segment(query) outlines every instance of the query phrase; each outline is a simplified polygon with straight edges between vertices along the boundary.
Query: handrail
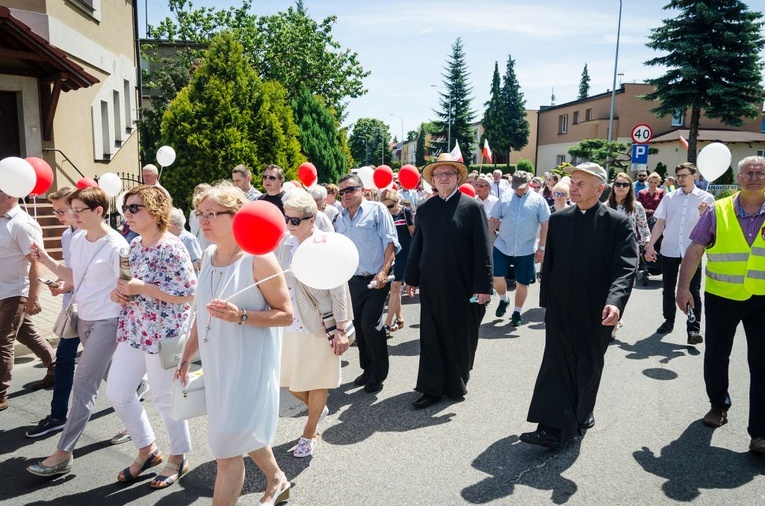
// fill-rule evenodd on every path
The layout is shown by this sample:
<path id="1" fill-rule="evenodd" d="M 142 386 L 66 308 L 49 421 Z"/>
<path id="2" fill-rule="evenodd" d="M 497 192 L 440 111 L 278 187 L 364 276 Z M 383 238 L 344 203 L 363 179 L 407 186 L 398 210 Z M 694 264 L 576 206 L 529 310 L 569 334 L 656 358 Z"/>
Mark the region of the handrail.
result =
<path id="1" fill-rule="evenodd" d="M 67 156 L 64 152 L 59 149 L 53 148 L 43 148 L 43 151 L 54 152 L 61 154 L 64 158 L 76 171 L 80 176 L 82 178 L 86 177 L 85 176 Z"/>

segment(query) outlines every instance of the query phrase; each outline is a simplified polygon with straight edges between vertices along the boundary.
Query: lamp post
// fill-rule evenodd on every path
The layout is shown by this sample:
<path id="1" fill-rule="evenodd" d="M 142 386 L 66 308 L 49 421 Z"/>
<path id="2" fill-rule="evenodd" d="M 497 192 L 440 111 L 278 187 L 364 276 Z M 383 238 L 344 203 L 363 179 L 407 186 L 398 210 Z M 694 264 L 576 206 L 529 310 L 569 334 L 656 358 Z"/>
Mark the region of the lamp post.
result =
<path id="1" fill-rule="evenodd" d="M 451 149 L 451 134 L 452 112 L 452 100 L 451 89 L 448 96 L 448 126 L 447 149 L 448 153 Z M 440 90 L 442 88 L 437 85 L 431 85 L 429 86 Z"/>
<path id="2" fill-rule="evenodd" d="M 620 32 L 622 13 L 622 0 L 619 0 L 619 12 L 617 30 L 617 36 L 615 57 L 612 88 L 611 93 L 610 109 L 608 133 L 608 143 L 606 165 L 606 173 L 609 174 L 610 164 L 611 144 L 610 144 L 613 138 L 613 125 L 615 101 L 615 93 L 619 52 Z"/>
<path id="3" fill-rule="evenodd" d="M 401 123 L 401 134 L 400 141 L 401 145 L 400 158 L 400 163 L 402 167 L 403 165 L 403 156 L 404 136 L 403 138 L 404 130 L 404 126 L 403 117 L 394 114 L 390 114 L 390 116 L 396 117 L 400 119 Z"/>

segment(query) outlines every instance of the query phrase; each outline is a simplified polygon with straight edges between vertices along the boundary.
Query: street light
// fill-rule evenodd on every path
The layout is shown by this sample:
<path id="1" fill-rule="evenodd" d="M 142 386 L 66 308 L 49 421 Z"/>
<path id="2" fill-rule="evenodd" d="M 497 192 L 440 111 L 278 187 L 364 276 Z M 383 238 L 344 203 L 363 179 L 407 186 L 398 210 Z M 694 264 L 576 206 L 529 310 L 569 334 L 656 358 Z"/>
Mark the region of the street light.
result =
<path id="1" fill-rule="evenodd" d="M 451 124 L 452 118 L 451 114 L 452 110 L 452 100 L 451 89 L 448 98 L 448 126 L 447 149 L 448 153 L 451 149 Z M 437 89 L 441 89 L 441 87 L 437 85 L 431 85 L 429 86 Z"/>
<path id="2" fill-rule="evenodd" d="M 390 116 L 396 117 L 400 119 L 401 121 L 401 136 L 400 140 L 401 144 L 400 159 L 400 163 L 403 167 L 403 154 L 404 138 L 403 133 L 404 135 L 404 128 L 403 117 L 394 114 L 390 114 Z"/>
<path id="3" fill-rule="evenodd" d="M 614 117 L 615 95 L 619 50 L 620 32 L 622 13 L 622 0 L 619 0 L 619 11 L 616 48 L 611 96 L 608 135 L 608 144 L 606 164 L 606 173 L 609 175 L 611 147 L 611 142 L 613 138 L 613 123 Z"/>

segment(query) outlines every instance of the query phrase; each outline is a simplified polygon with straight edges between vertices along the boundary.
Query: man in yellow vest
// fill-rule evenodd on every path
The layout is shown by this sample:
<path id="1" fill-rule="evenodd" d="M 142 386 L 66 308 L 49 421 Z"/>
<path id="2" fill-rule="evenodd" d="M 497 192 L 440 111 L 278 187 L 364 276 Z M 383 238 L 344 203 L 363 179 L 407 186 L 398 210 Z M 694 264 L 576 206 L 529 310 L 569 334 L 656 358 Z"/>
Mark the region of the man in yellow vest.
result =
<path id="1" fill-rule="evenodd" d="M 737 181 L 741 189 L 738 194 L 717 201 L 701 218 L 691 234 L 692 243 L 682 261 L 676 303 L 685 312 L 695 304 L 689 290 L 691 277 L 696 270 L 706 249 L 707 257 L 705 299 L 706 331 L 707 341 L 704 359 L 704 377 L 711 408 L 702 420 L 705 425 L 715 428 L 727 423 L 727 412 L 732 405 L 728 390 L 728 376 L 729 358 L 737 325 L 743 322 L 747 342 L 750 377 L 750 409 L 748 431 L 751 438 L 750 451 L 765 455 L 765 342 L 762 335 L 765 331 L 765 157 L 751 156 L 743 159 L 738 165 Z"/>

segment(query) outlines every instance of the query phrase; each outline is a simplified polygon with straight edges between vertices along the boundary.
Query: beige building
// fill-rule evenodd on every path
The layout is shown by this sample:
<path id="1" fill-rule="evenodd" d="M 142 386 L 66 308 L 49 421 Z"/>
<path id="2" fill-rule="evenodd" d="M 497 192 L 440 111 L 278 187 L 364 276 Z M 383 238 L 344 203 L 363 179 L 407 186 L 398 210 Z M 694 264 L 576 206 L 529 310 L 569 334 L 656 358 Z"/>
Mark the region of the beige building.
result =
<path id="1" fill-rule="evenodd" d="M 538 113 L 537 144 L 537 173 L 542 173 L 564 162 L 573 162 L 567 149 L 586 139 L 608 139 L 611 93 L 607 92 L 580 100 L 541 109 Z M 652 169 L 659 161 L 670 168 L 687 159 L 685 149 L 679 139 L 680 134 L 687 139 L 689 122 L 688 114 L 680 114 L 659 118 L 650 111 L 659 104 L 639 98 L 653 91 L 653 86 L 646 84 L 624 84 L 615 92 L 613 131 L 613 139 L 632 145 L 631 134 L 633 127 L 639 124 L 648 124 L 654 133 L 650 146 L 659 150 L 658 154 L 649 155 L 648 168 Z M 724 125 L 718 120 L 707 118 L 701 115 L 698 151 L 712 141 L 724 142 L 732 150 L 734 163 L 741 158 L 765 149 L 765 137 L 762 133 L 763 119 L 746 120 L 743 126 L 738 128 Z"/>
<path id="2" fill-rule="evenodd" d="M 2 0 L 0 11 L 0 108 L 3 118 L 0 134 L 0 156 L 42 157 L 53 167 L 56 175 L 54 187 L 74 184 L 81 176 L 92 177 L 108 172 L 137 176 L 140 170 L 136 121 L 138 117 L 138 65 L 136 38 L 137 18 L 135 0 Z"/>

